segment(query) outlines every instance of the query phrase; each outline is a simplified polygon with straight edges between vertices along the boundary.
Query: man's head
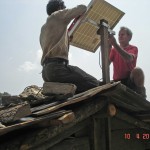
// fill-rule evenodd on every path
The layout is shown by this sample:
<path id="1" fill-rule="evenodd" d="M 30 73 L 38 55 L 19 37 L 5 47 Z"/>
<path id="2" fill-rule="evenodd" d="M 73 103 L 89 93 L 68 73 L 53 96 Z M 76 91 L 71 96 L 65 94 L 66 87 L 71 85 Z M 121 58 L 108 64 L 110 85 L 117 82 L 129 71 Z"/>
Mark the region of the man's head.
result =
<path id="1" fill-rule="evenodd" d="M 121 27 L 119 33 L 119 38 L 118 36 L 120 45 L 128 45 L 130 40 L 131 40 L 132 36 L 132 32 L 129 28 L 125 27 Z"/>
<path id="2" fill-rule="evenodd" d="M 65 9 L 67 7 L 63 4 L 65 3 L 61 0 L 49 0 L 49 1 L 46 8 L 48 16 L 49 14 L 50 16 L 53 12 L 63 9 Z"/>

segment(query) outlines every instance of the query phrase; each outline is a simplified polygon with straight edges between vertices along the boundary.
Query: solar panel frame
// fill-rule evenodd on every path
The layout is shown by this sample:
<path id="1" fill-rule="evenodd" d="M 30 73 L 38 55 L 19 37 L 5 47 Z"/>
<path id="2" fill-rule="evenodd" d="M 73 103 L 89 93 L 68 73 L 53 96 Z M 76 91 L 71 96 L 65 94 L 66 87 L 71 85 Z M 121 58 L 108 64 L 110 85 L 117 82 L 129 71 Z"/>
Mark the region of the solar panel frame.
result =
<path id="1" fill-rule="evenodd" d="M 123 16 L 125 13 L 109 3 L 103 0 L 92 0 L 87 7 L 87 10 L 84 15 L 83 15 L 79 18 L 74 19 L 74 20 L 68 29 L 68 32 L 69 36 L 73 36 L 73 38 L 70 44 L 76 47 L 92 52 L 96 52 L 101 43 L 101 39 L 100 35 L 97 35 L 97 30 L 99 29 L 100 25 L 100 20 L 104 19 L 104 20 L 108 21 L 108 23 L 110 27 L 110 29 L 113 29 L 117 24 Z"/>

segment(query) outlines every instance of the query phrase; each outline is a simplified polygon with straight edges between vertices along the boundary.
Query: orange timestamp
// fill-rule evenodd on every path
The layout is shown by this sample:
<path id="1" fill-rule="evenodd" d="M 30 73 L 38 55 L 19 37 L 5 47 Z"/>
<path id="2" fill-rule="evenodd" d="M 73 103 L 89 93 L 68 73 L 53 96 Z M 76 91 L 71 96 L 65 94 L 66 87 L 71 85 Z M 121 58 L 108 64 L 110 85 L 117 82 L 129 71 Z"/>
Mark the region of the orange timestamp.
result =
<path id="1" fill-rule="evenodd" d="M 140 134 L 142 133 L 137 133 L 133 135 L 132 133 L 132 137 L 130 133 L 125 133 L 124 135 L 124 139 L 129 140 L 132 138 L 140 139 L 145 140 L 149 140 L 150 138 L 150 133 L 144 133 Z"/>

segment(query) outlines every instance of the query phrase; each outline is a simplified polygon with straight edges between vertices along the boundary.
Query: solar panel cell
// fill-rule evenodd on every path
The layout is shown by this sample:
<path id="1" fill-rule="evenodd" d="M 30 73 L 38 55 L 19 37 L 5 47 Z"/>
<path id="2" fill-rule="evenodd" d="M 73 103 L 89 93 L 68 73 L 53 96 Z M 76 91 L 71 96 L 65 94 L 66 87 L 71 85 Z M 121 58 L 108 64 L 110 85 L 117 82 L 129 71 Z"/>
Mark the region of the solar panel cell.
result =
<path id="1" fill-rule="evenodd" d="M 101 20 L 103 19 L 108 21 L 108 24 L 112 30 L 123 16 L 124 14 L 124 12 L 113 6 L 107 2 L 103 0 L 92 0 L 88 6 L 86 7 L 88 8 L 86 13 L 82 16 L 79 18 L 75 19 L 71 25 L 68 30 L 69 32 L 69 36 L 73 35 L 73 38 L 70 44 L 77 47 L 91 52 L 95 52 L 100 45 L 101 39 L 99 35 L 97 35 L 97 31 L 99 27 L 100 21 Z"/>

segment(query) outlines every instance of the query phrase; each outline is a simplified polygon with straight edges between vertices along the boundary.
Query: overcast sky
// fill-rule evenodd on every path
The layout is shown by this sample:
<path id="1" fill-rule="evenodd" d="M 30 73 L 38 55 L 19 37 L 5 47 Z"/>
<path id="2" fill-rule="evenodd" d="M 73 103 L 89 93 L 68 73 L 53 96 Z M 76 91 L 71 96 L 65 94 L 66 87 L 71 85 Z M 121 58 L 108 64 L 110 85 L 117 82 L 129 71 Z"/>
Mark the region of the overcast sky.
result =
<path id="1" fill-rule="evenodd" d="M 41 27 L 45 22 L 47 15 L 45 9 L 48 0 L 0 0 L 0 71 L 0 92 L 7 92 L 13 95 L 17 95 L 21 93 L 25 87 L 32 85 L 37 85 L 41 87 L 43 85 L 43 81 L 41 75 L 41 68 L 40 64 L 41 52 L 41 48 L 39 42 L 39 36 Z M 148 100 L 150 100 L 150 61 L 150 42 L 149 38 L 150 32 L 150 17 L 148 17 L 150 13 L 150 0 L 105 0 L 110 3 L 124 12 L 126 13 L 114 29 L 117 38 L 118 33 L 120 26 L 126 26 L 130 28 L 133 32 L 133 37 L 130 44 L 136 45 L 139 50 L 139 54 L 138 58 L 137 65 L 143 69 L 145 73 L 145 85 L 147 92 Z M 71 47 L 69 56 L 71 65 L 76 65 L 97 78 L 97 79 L 101 79 L 101 70 L 99 66 L 99 49 L 94 53 L 92 53 L 79 49 L 75 47 Z M 65 3 L 68 8 L 71 8 L 81 3 L 87 5 L 89 4 L 90 0 L 65 0 Z M 111 78 L 112 76 L 112 71 L 111 72 Z"/>

